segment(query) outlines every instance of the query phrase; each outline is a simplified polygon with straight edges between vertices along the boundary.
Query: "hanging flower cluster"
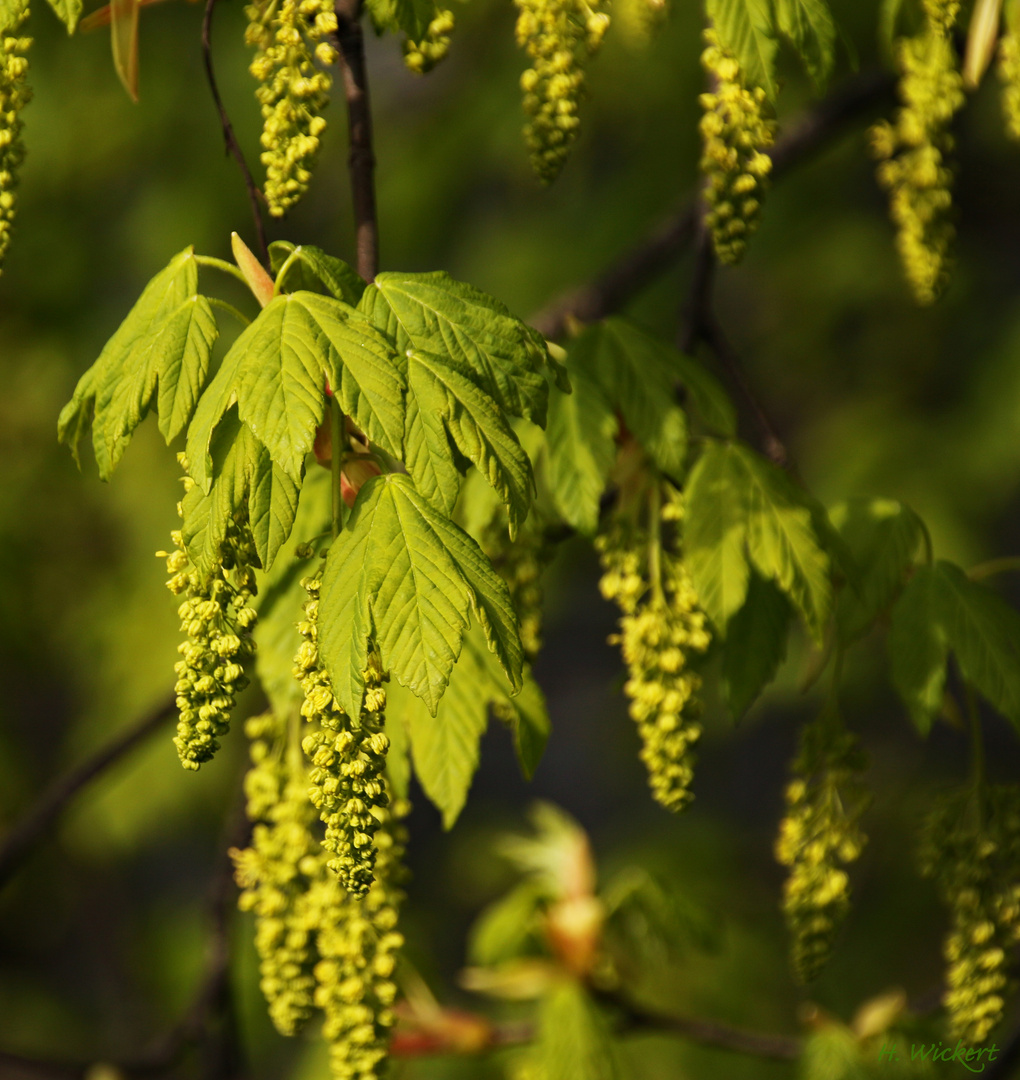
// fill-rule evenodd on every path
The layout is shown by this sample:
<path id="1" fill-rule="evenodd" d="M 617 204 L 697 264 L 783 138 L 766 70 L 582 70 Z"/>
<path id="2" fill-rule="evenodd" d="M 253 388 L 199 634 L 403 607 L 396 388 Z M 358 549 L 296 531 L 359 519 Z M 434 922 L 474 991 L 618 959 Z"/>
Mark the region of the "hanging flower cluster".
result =
<path id="1" fill-rule="evenodd" d="M 336 51 L 324 37 L 337 31 L 338 24 L 331 0 L 262 0 L 244 8 L 249 21 L 245 41 L 257 50 L 249 70 L 260 84 L 256 92 L 263 118 L 261 162 L 266 166 L 265 196 L 270 213 L 279 218 L 302 197 L 308 187 L 326 122 L 321 114 L 327 104 L 332 81 L 330 75 L 315 66 L 315 60 L 327 67 L 336 61 Z"/>
<path id="2" fill-rule="evenodd" d="M 435 16 L 429 23 L 424 34 L 419 41 L 406 40 L 403 45 L 404 61 L 408 69 L 418 74 L 423 74 L 429 71 L 447 55 L 450 43 L 450 37 L 455 25 L 453 13 L 449 10 L 439 10 Z"/>
<path id="3" fill-rule="evenodd" d="M 1009 950 L 1020 942 L 1020 787 L 1010 786 L 967 788 L 942 801 L 928 821 L 921 854 L 923 872 L 937 880 L 945 903 L 951 910 L 952 924 L 943 946 L 947 962 L 945 1002 L 954 1038 L 979 1046 L 1002 1018 L 1008 986 Z"/>
<path id="4" fill-rule="evenodd" d="M 0 10 L 0 266 L 10 245 L 12 225 L 16 209 L 16 190 L 20 168 L 24 158 L 21 112 L 32 97 L 26 81 L 28 62 L 24 55 L 31 44 L 32 38 L 18 36 L 18 32 L 30 12 L 28 2 L 16 0 Z"/>
<path id="5" fill-rule="evenodd" d="M 177 648 L 183 658 L 175 664 L 176 681 L 175 688 L 179 719 L 175 742 L 182 765 L 193 771 L 212 758 L 227 730 L 237 694 L 248 684 L 242 665 L 255 654 L 251 632 L 257 617 L 251 602 L 257 591 L 252 567 L 258 560 L 245 509 L 240 510 L 228 524 L 226 536 L 220 547 L 218 562 L 213 572 L 205 575 L 190 563 L 180 529 L 170 533 L 175 550 L 157 552 L 157 557 L 164 558 L 169 576 L 167 586 L 175 595 L 186 595 L 178 610 L 186 640 Z M 184 486 L 190 491 L 195 481 L 185 475 Z M 178 514 L 183 516 L 183 506 L 178 504 Z"/>
<path id="6" fill-rule="evenodd" d="M 711 640 L 705 616 L 683 562 L 678 541 L 682 512 L 681 494 L 669 483 L 656 484 L 649 506 L 649 523 L 646 528 L 633 518 L 619 514 L 595 542 L 604 572 L 599 584 L 603 595 L 621 608 L 620 633 L 609 640 L 620 645 L 628 676 L 624 689 L 630 700 L 629 714 L 637 724 L 642 743 L 640 755 L 647 768 L 653 797 L 666 808 L 678 812 L 690 802 L 693 776 L 692 747 L 700 737 L 700 676 L 691 669 L 692 662 L 707 650 Z M 673 532 L 673 543 L 662 543 L 663 524 Z"/>
<path id="7" fill-rule="evenodd" d="M 705 179 L 704 196 L 707 204 L 706 223 L 712 234 L 714 249 L 721 262 L 733 264 L 742 259 L 748 238 L 758 227 L 765 184 L 772 162 L 766 151 L 774 141 L 775 123 L 768 117 L 765 91 L 760 87 L 746 88 L 738 60 L 720 46 L 714 30 L 706 29 L 705 36 L 707 46 L 702 55 L 702 65 L 711 77 L 713 88 L 699 97 L 703 112 L 699 127 L 704 142 L 700 166 Z"/>
<path id="8" fill-rule="evenodd" d="M 927 24 L 922 34 L 900 41 L 896 58 L 901 72 L 899 92 L 903 103 L 892 123 L 883 121 L 873 126 L 871 133 L 873 151 L 880 160 L 877 177 L 890 196 L 890 212 L 897 229 L 897 246 L 908 281 L 919 303 L 933 303 L 947 282 L 954 229 L 950 219 L 953 172 L 947 160 L 955 144 L 949 129 L 953 117 L 964 102 L 963 84 L 951 35 L 960 4 L 929 1 L 924 4 Z"/>
<path id="9" fill-rule="evenodd" d="M 366 672 L 364 700 L 360 716 L 355 721 L 341 709 L 334 696 L 328 674 L 320 662 L 317 643 L 318 579 L 306 579 L 303 584 L 310 598 L 305 602 L 305 619 L 298 625 L 303 641 L 295 659 L 294 674 L 303 689 L 302 715 L 317 728 L 303 739 L 303 750 L 311 762 L 311 797 L 326 827 L 323 846 L 335 856 L 328 863 L 345 889 L 354 897 L 364 896 L 372 881 L 378 851 L 373 839 L 380 822 L 373 810 L 386 808 L 387 800 L 383 774 L 389 741 L 383 729 L 386 694 L 382 684 L 385 678 L 376 652 L 370 651 Z"/>
<path id="10" fill-rule="evenodd" d="M 578 113 L 585 82 L 584 65 L 587 57 L 598 49 L 609 24 L 609 17 L 597 1 L 591 6 L 584 0 L 515 0 L 519 12 L 516 28 L 517 42 L 527 53 L 533 64 L 521 76 L 524 109 L 530 118 L 524 131 L 534 171 L 544 183 L 552 183 L 563 167 L 580 124 Z"/>
<path id="11" fill-rule="evenodd" d="M 864 762 L 855 738 L 845 730 L 834 711 L 828 710 L 803 731 L 800 753 L 794 764 L 794 778 L 785 789 L 786 814 L 781 823 L 776 846 L 776 859 L 790 871 L 784 886 L 783 910 L 792 940 L 792 966 L 799 981 L 806 983 L 815 980 L 831 954 L 835 937 L 850 908 L 849 878 L 844 867 L 858 859 L 865 840 L 858 823 L 868 800 L 859 779 Z"/>

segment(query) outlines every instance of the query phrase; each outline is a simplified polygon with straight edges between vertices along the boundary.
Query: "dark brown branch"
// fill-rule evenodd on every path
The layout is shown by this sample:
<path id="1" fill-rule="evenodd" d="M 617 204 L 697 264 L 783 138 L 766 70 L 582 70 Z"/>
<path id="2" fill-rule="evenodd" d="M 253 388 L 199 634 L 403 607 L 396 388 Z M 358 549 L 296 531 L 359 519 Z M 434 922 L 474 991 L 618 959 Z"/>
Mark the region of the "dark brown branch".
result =
<path id="1" fill-rule="evenodd" d="M 0 842 L 0 889 L 4 886 L 32 849 L 41 839 L 66 806 L 80 790 L 110 767 L 163 724 L 175 710 L 175 700 L 172 696 L 158 705 L 155 709 L 119 734 L 87 760 L 51 785 L 42 795 L 37 802 L 13 827 Z"/>
<path id="2" fill-rule="evenodd" d="M 233 156 L 242 173 L 252 212 L 259 249 L 265 266 L 269 268 L 270 263 L 261 207 L 261 193 L 248 167 L 218 90 L 211 53 L 211 23 L 216 0 L 206 0 L 202 29 L 202 46 L 204 66 L 211 93 L 219 115 L 227 152 Z"/>
<path id="3" fill-rule="evenodd" d="M 220 854 L 210 883 L 207 901 L 209 928 L 205 967 L 191 1004 L 181 1021 L 145 1052 L 135 1057 L 111 1062 L 119 1073 L 129 1077 L 145 1078 L 168 1072 L 178 1064 L 190 1048 L 197 1047 L 202 1051 L 204 1074 L 209 1080 L 242 1080 L 244 1073 L 235 1026 L 233 997 L 230 982 L 230 928 L 235 894 L 232 863 L 226 853 L 229 847 L 243 846 L 248 842 L 249 826 L 240 806 L 232 814 L 219 847 Z M 0 1050 L 0 1078 L 40 1076 L 78 1080 L 85 1077 L 97 1061 L 65 1061 L 31 1057 Z"/>
<path id="4" fill-rule="evenodd" d="M 668 268 L 695 237 L 698 212 L 696 203 L 691 203 L 653 231 L 639 244 L 588 284 L 565 295 L 532 318 L 532 324 L 549 339 L 562 336 L 570 319 L 591 322 L 619 310 L 659 273 Z M 894 76 L 884 72 L 869 72 L 853 78 L 791 125 L 774 146 L 771 156 L 773 161 L 772 176 L 778 178 L 834 137 L 845 125 L 891 97 L 895 84 Z"/>
<path id="5" fill-rule="evenodd" d="M 375 159 L 373 149 L 371 113 L 365 59 L 363 30 L 360 21 L 362 0 L 337 0 L 335 9 L 338 23 L 337 39 L 340 53 L 339 61 L 347 106 L 349 134 L 349 167 L 356 231 L 357 270 L 366 281 L 371 282 L 378 270 L 378 229 L 374 182 Z"/>

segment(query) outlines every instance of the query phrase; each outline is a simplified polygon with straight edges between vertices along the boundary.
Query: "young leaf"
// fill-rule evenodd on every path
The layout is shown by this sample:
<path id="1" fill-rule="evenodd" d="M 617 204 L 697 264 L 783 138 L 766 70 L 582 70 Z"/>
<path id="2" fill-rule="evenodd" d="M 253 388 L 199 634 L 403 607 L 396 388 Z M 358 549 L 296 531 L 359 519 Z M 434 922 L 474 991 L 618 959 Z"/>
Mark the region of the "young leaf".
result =
<path id="1" fill-rule="evenodd" d="M 566 979 L 553 987 L 540 1002 L 539 1035 L 535 1051 L 543 1080 L 615 1080 L 618 1074 L 614 1050 L 605 1021 L 581 983 Z"/>
<path id="2" fill-rule="evenodd" d="M 373 324 L 393 338 L 401 354 L 411 349 L 450 358 L 453 366 L 467 375 L 508 414 L 525 417 L 544 427 L 548 394 L 547 376 L 556 377 L 557 371 L 541 338 L 494 298 L 441 272 L 419 273 L 381 273 L 365 291 L 358 306 Z"/>
<path id="3" fill-rule="evenodd" d="M 467 953 L 470 963 L 483 966 L 494 966 L 524 954 L 529 943 L 538 930 L 538 906 L 545 897 L 545 890 L 533 880 L 525 880 L 482 911 L 470 930 L 467 946 Z"/>
<path id="4" fill-rule="evenodd" d="M 721 45 L 735 56 L 741 67 L 747 85 L 764 87 L 770 99 L 774 100 L 776 95 L 775 72 L 775 55 L 778 47 L 773 24 L 771 0 L 706 0 L 706 15 L 711 20 Z"/>
<path id="5" fill-rule="evenodd" d="M 112 49 L 114 67 L 127 92 L 134 102 L 138 102 L 138 27 L 140 0 L 110 0 Z"/>
<path id="6" fill-rule="evenodd" d="M 938 582 L 934 567 L 923 566 L 918 568 L 893 608 L 887 644 L 892 682 L 905 703 L 911 719 L 922 735 L 926 735 L 943 702 L 948 645 L 944 628 L 939 617 Z"/>
<path id="7" fill-rule="evenodd" d="M 585 362 L 587 348 L 593 370 L 611 402 L 620 410 L 626 426 L 660 469 L 676 478 L 682 474 L 687 450 L 687 419 L 676 399 L 678 376 L 676 361 L 678 354 L 658 339 L 626 319 L 613 317 L 591 327 L 576 344 L 578 365 Z"/>
<path id="8" fill-rule="evenodd" d="M 272 565 L 280 548 L 290 536 L 297 510 L 300 485 L 278 466 L 273 463 L 265 447 L 260 447 L 260 451 L 254 466 L 250 483 L 249 506 L 249 521 L 256 549 L 263 569 L 268 570 Z"/>
<path id="9" fill-rule="evenodd" d="M 82 10 L 82 0 L 49 0 L 50 6 L 57 16 L 65 25 L 69 34 L 73 34 L 77 26 Z"/>
<path id="10" fill-rule="evenodd" d="M 786 654 L 787 637 L 791 608 L 785 596 L 774 583 L 752 571 L 744 604 L 729 621 L 722 663 L 723 687 L 727 703 L 734 718 L 740 718 L 750 707 L 775 675 Z"/>
<path id="11" fill-rule="evenodd" d="M 531 463 L 500 407 L 465 374 L 442 357 L 415 350 L 407 353 L 408 408 L 405 432 L 405 462 L 420 492 L 449 515 L 456 502 L 459 484 L 450 443 L 482 472 L 508 508 L 512 536 L 527 515 L 534 485 Z"/>
<path id="12" fill-rule="evenodd" d="M 59 438 L 69 444 L 77 461 L 79 442 L 91 422 L 93 429 L 93 445 L 101 478 L 108 479 L 121 458 L 134 430 L 147 413 L 158 386 L 160 428 L 169 443 L 187 424 L 208 371 L 210 352 L 218 332 L 209 302 L 197 294 L 198 271 L 191 247 L 175 256 L 168 266 L 148 283 L 141 296 L 90 369 L 81 377 L 70 402 L 62 410 L 58 423 Z"/>
<path id="13" fill-rule="evenodd" d="M 711 441 L 692 469 L 686 487 L 684 534 L 683 540 L 685 559 L 702 606 L 713 622 L 720 638 L 725 636 L 729 620 L 745 603 L 750 573 L 745 552 L 746 534 L 746 505 L 732 467 L 733 459 L 726 444 Z"/>
<path id="14" fill-rule="evenodd" d="M 849 551 L 856 569 L 855 579 L 840 593 L 836 613 L 840 641 L 848 644 L 865 634 L 878 616 L 886 611 L 904 585 L 907 572 L 912 564 L 923 534 L 922 526 L 914 513 L 902 504 L 892 500 L 877 499 L 873 500 L 859 499 L 837 506 L 833 512 L 834 522 Z"/>
<path id="15" fill-rule="evenodd" d="M 938 585 L 936 602 L 939 619 L 950 647 L 956 656 L 962 675 L 1004 716 L 1020 728 L 1020 615 L 996 594 L 987 588 L 969 580 L 960 568 L 946 561 L 938 561 L 934 571 Z"/>
<path id="16" fill-rule="evenodd" d="M 389 715 L 385 724 L 385 730 L 391 742 L 386 757 L 386 773 L 394 792 L 398 798 L 408 799 L 411 774 L 410 746 L 407 728 L 402 716 L 391 709 L 388 700 Z"/>
<path id="17" fill-rule="evenodd" d="M 366 287 L 365 281 L 345 262 L 309 245 L 297 245 L 284 241 L 275 241 L 268 246 L 272 271 L 277 274 L 276 291 L 281 292 L 285 284 L 289 286 L 289 291 L 320 291 L 322 287 L 332 296 L 353 306 L 357 305 Z M 287 268 L 283 278 L 278 276 L 286 263 Z"/>
<path id="18" fill-rule="evenodd" d="M 254 469 L 263 451 L 247 426 L 238 417 L 236 409 L 230 408 L 215 431 L 210 448 L 213 479 L 208 493 L 195 483 L 182 499 L 183 518 L 182 535 L 191 561 L 203 573 L 212 573 L 219 563 L 220 546 L 225 538 L 230 518 L 243 504 L 249 489 Z"/>
<path id="19" fill-rule="evenodd" d="M 827 0 L 775 0 L 777 21 L 780 32 L 786 36 L 800 55 L 816 87 L 822 88 L 827 81 L 834 63 L 836 29 Z"/>
<path id="20" fill-rule="evenodd" d="M 239 414 L 266 447 L 275 463 L 296 483 L 326 409 L 324 382 L 328 380 L 344 412 L 350 415 L 370 439 L 398 458 L 401 452 L 403 421 L 403 380 L 388 342 L 349 305 L 330 297 L 303 291 L 275 297 L 235 342 L 202 399 L 189 434 L 188 457 L 195 480 L 207 486 L 206 447 L 219 416 L 236 396 Z"/>
<path id="21" fill-rule="evenodd" d="M 550 399 L 546 437 L 549 450 L 546 471 L 553 501 L 564 521 L 585 535 L 594 535 L 598 526 L 600 503 L 617 451 L 615 442 L 618 426 L 616 415 L 598 384 L 587 372 L 583 364 L 567 360 L 573 392 L 569 394 L 553 392 Z"/>
<path id="22" fill-rule="evenodd" d="M 433 716 L 448 682 L 467 627 L 469 610 L 473 611 L 515 692 L 522 686 L 523 652 L 507 587 L 472 538 L 441 514 L 416 490 L 409 476 L 389 474 L 369 479 L 362 488 L 345 529 L 329 550 L 320 593 L 320 646 L 338 701 L 351 716 L 359 714 L 369 634 L 374 634 L 386 670 L 425 701 Z"/>

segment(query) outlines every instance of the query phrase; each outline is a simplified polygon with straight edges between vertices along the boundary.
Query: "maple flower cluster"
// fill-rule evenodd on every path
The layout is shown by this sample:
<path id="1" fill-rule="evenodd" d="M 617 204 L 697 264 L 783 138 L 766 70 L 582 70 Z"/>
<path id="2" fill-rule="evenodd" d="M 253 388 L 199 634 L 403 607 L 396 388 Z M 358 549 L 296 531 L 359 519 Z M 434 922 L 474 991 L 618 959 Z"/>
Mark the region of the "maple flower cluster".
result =
<path id="1" fill-rule="evenodd" d="M 963 84 L 951 35 L 960 4 L 929 2 L 925 4 L 927 26 L 920 35 L 900 41 L 896 55 L 901 73 L 899 92 L 903 103 L 892 122 L 881 121 L 871 128 L 872 150 L 880 160 L 877 174 L 880 183 L 889 193 L 891 217 L 897 228 L 897 246 L 908 281 L 919 304 L 933 303 L 947 282 L 954 229 L 950 219 L 953 172 L 946 160 L 955 144 L 948 127 L 964 101 Z"/>
<path id="2" fill-rule="evenodd" d="M 248 817 L 254 824 L 251 846 L 243 851 L 232 850 L 240 892 L 239 909 L 253 912 L 256 920 L 255 945 L 260 958 L 260 987 L 268 1003 L 270 1018 L 282 1035 L 295 1035 L 313 1013 L 315 984 L 313 969 L 316 955 L 314 943 L 320 897 L 311 889 L 325 874 L 326 855 L 312 829 L 317 816 L 308 796 L 308 779 L 299 746 L 289 746 L 287 721 L 269 713 L 248 719 L 244 727 L 250 742 L 252 766 L 245 778 Z"/>
<path id="3" fill-rule="evenodd" d="M 585 85 L 584 64 L 586 57 L 597 50 L 609 25 L 609 17 L 597 2 L 592 7 L 584 0 L 515 0 L 519 12 L 516 28 L 517 42 L 527 53 L 533 64 L 520 76 L 524 110 L 530 116 L 524 132 L 534 171 L 544 183 L 551 183 L 562 169 L 580 125 L 578 112 Z"/>
<path id="4" fill-rule="evenodd" d="M 706 48 L 701 56 L 702 65 L 712 78 L 713 88 L 698 98 L 704 113 L 699 124 L 703 145 L 700 167 L 705 178 L 704 197 L 707 203 L 706 224 L 711 231 L 714 249 L 721 262 L 733 264 L 742 259 L 748 237 L 758 228 L 765 182 L 771 168 L 771 159 L 765 152 L 773 143 L 776 124 L 766 114 L 766 95 L 762 87 L 746 88 L 738 60 L 720 45 L 714 31 L 708 28 L 705 32 Z"/>
<path id="5" fill-rule="evenodd" d="M 344 902 L 322 904 L 322 920 L 317 940 L 320 957 L 314 972 L 318 984 L 314 1003 L 324 1011 L 323 1037 L 330 1043 L 330 1061 L 333 1080 L 378 1080 L 387 1055 L 388 1033 L 396 1020 L 392 1007 L 398 990 L 393 975 L 404 938 L 397 928 L 402 891 L 398 888 L 403 875 L 402 859 L 407 837 L 400 820 L 409 812 L 409 804 L 402 800 L 393 800 L 387 809 L 375 809 L 380 823 L 375 839 L 378 852 L 374 880 L 360 901 L 348 895 Z M 340 890 L 335 879 L 324 885 L 326 889 Z"/>
<path id="6" fill-rule="evenodd" d="M 620 647 L 629 674 L 624 689 L 630 700 L 629 713 L 636 723 L 642 741 L 641 758 L 647 769 L 653 798 L 668 809 L 678 812 L 690 802 L 693 777 L 692 747 L 700 737 L 700 676 L 690 669 L 692 660 L 707 650 L 711 639 L 698 599 L 677 547 L 658 544 L 656 538 L 662 521 L 678 527 L 682 516 L 681 495 L 673 486 L 664 483 L 665 495 L 659 517 L 649 531 L 619 516 L 595 541 L 604 572 L 600 582 L 601 593 L 621 608 L 620 633 L 609 640 Z"/>
<path id="7" fill-rule="evenodd" d="M 303 583 L 309 597 L 304 606 L 305 617 L 298 627 L 303 640 L 294 662 L 294 674 L 305 694 L 300 713 L 318 728 L 304 738 L 302 746 L 311 763 L 311 797 L 326 827 L 323 846 L 334 855 L 328 865 L 351 896 L 364 896 L 372 882 L 378 850 L 374 838 L 380 822 L 373 810 L 386 807 L 388 800 L 383 777 L 389 741 L 383 729 L 386 696 L 378 654 L 370 650 L 366 672 L 364 698 L 360 715 L 355 722 L 337 703 L 329 677 L 320 660 L 317 643 L 318 579 L 306 579 Z"/>
<path id="8" fill-rule="evenodd" d="M 11 231 L 16 209 L 16 190 L 20 168 L 24 158 L 21 112 L 32 97 L 26 81 L 28 62 L 24 55 L 31 44 L 32 38 L 16 36 L 29 13 L 29 4 L 17 1 L 7 5 L 0 16 L 0 266 L 10 245 Z"/>
<path id="9" fill-rule="evenodd" d="M 794 777 L 785 790 L 786 814 L 781 823 L 775 849 L 776 859 L 790 871 L 784 886 L 782 907 L 792 939 L 792 967 L 799 981 L 806 983 L 815 980 L 831 954 L 835 937 L 850 908 L 849 878 L 844 868 L 859 857 L 865 840 L 858 823 L 867 801 L 859 777 L 864 762 L 854 737 L 843 729 L 831 714 L 825 714 L 805 729 L 800 753 L 794 765 Z"/>
<path id="10" fill-rule="evenodd" d="M 999 786 L 983 789 L 968 788 L 943 801 L 930 817 L 921 854 L 923 872 L 937 880 L 944 900 L 951 910 L 952 924 L 943 946 L 947 963 L 945 1003 L 954 1037 L 970 1045 L 980 1045 L 1002 1018 L 1008 986 L 1009 951 L 1020 941 L 1020 787 Z"/>
<path id="11" fill-rule="evenodd" d="M 1003 35 L 1000 41 L 998 71 L 1003 84 L 1002 95 L 1002 104 L 1007 133 L 1012 139 L 1020 140 L 1020 31 L 1011 27 Z"/>
<path id="12" fill-rule="evenodd" d="M 336 32 L 338 26 L 333 5 L 329 0 L 284 0 L 251 4 L 244 9 L 249 20 L 245 41 L 257 50 L 249 70 L 260 84 L 256 92 L 263 119 L 261 161 L 268 171 L 264 190 L 270 214 L 280 217 L 306 192 L 327 121 L 320 115 L 328 102 L 332 81 L 329 74 L 315 66 L 315 60 L 326 67 L 336 61 L 336 51 L 324 36 Z"/>
<path id="13" fill-rule="evenodd" d="M 255 648 L 251 634 L 257 615 L 250 602 L 257 592 L 252 566 L 258 560 L 245 509 L 230 520 L 214 572 L 202 573 L 191 564 L 180 529 L 171 533 L 175 551 L 157 551 L 157 557 L 164 558 L 169 576 L 167 586 L 175 595 L 186 594 L 177 611 L 187 638 L 178 648 L 182 658 L 175 665 L 176 680 L 175 689 L 179 718 L 175 743 L 183 767 L 195 771 L 219 749 L 219 740 L 227 731 L 236 696 L 248 683 L 242 663 L 254 655 Z M 186 490 L 194 486 L 194 481 L 188 476 L 183 477 Z M 183 506 L 178 503 L 178 514 L 183 517 Z"/>
<path id="14" fill-rule="evenodd" d="M 451 10 L 439 10 L 436 15 L 429 23 L 424 34 L 419 41 L 405 40 L 403 47 L 404 61 L 408 69 L 418 74 L 423 74 L 429 71 L 447 55 L 450 43 L 450 36 L 454 28 L 454 16 Z"/>

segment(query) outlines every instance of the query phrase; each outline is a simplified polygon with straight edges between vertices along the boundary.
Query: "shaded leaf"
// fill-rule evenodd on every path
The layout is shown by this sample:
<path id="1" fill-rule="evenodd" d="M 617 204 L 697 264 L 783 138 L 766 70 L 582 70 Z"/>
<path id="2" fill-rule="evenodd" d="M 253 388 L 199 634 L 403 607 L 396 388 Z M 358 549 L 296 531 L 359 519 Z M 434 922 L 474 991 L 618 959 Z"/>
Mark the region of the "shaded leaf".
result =
<path id="1" fill-rule="evenodd" d="M 545 898 L 545 893 L 541 886 L 527 879 L 484 909 L 472 926 L 468 937 L 467 954 L 470 962 L 477 965 L 492 966 L 516 958 L 524 953 L 530 941 L 535 937 L 538 926 L 537 914 L 539 905 Z"/>
<path id="2" fill-rule="evenodd" d="M 82 0 L 48 0 L 50 6 L 66 27 L 69 34 L 73 34 L 77 26 L 82 10 Z"/>
<path id="3" fill-rule="evenodd" d="M 774 678 L 779 666 L 785 658 L 791 609 L 788 600 L 775 584 L 752 571 L 745 603 L 729 621 L 722 663 L 723 690 L 729 708 L 735 719 L 742 716 Z"/>
<path id="4" fill-rule="evenodd" d="M 138 28 L 140 0 L 110 0 L 112 49 L 114 66 L 119 78 L 133 101 L 138 102 Z"/>
<path id="5" fill-rule="evenodd" d="M 745 80 L 750 85 L 763 87 L 773 101 L 776 95 L 775 72 L 775 57 L 778 45 L 772 20 L 772 0 L 706 0 L 706 15 L 710 18 L 721 45 L 737 58 Z"/>
<path id="6" fill-rule="evenodd" d="M 922 735 L 927 735 L 932 722 L 942 705 L 945 684 L 948 643 L 939 615 L 937 594 L 938 582 L 934 567 L 923 566 L 918 568 L 893 608 L 887 644 L 892 682 L 905 703 L 911 719 Z"/>
<path id="7" fill-rule="evenodd" d="M 827 0 L 775 0 L 777 21 L 780 32 L 786 36 L 800 55 L 814 83 L 821 89 L 827 81 L 835 61 L 835 47 L 836 29 Z"/>
<path id="8" fill-rule="evenodd" d="M 423 698 L 433 715 L 449 680 L 468 622 L 468 611 L 473 611 L 515 692 L 521 688 L 523 652 L 507 587 L 476 544 L 464 531 L 436 511 L 404 474 L 390 474 L 369 479 L 361 489 L 345 530 L 330 548 L 322 581 L 320 605 L 320 647 L 338 699 L 348 713 L 356 716 L 360 708 L 369 633 L 373 633 L 385 666 L 399 683 Z"/>
<path id="9" fill-rule="evenodd" d="M 332 296 L 353 306 L 357 305 L 366 287 L 365 281 L 344 261 L 327 254 L 320 249 L 310 245 L 297 245 L 284 241 L 275 241 L 268 246 L 272 271 L 278 275 L 284 264 L 290 260 L 285 278 L 276 282 L 278 292 L 285 283 L 291 292 L 300 290 L 319 291 L 323 288 Z"/>

